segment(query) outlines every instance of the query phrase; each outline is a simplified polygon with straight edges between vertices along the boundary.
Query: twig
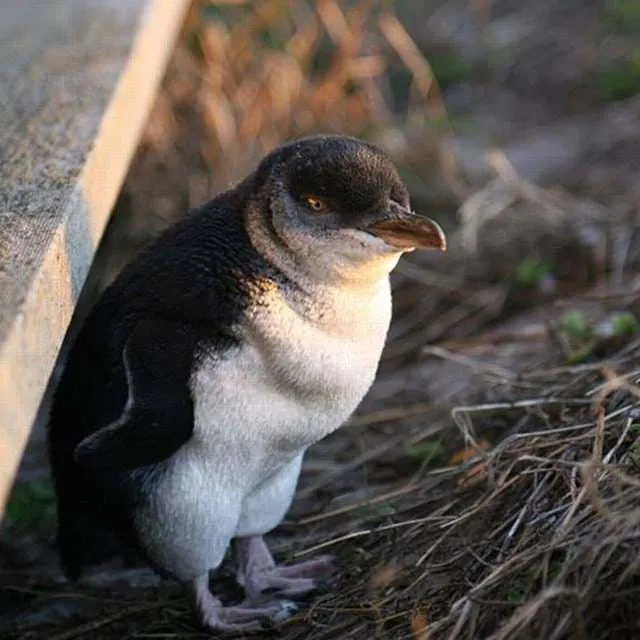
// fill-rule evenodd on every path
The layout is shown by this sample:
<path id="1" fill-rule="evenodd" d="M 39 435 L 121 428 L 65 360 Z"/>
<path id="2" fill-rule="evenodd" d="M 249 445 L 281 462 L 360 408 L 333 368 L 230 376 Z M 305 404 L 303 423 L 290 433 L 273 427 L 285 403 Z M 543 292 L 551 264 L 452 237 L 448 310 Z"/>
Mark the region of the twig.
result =
<path id="1" fill-rule="evenodd" d="M 464 355 L 452 352 L 439 346 L 426 346 L 421 349 L 422 355 L 429 355 L 461 364 L 475 371 L 483 373 L 488 373 L 502 379 L 512 380 L 517 378 L 518 374 L 513 371 L 492 363 L 484 363 Z"/>
<path id="2" fill-rule="evenodd" d="M 294 553 L 293 556 L 296 557 L 307 555 L 351 539 L 363 537 L 378 533 L 419 524 L 423 524 L 429 522 L 440 522 L 449 518 L 443 517 L 437 517 L 428 516 L 428 517 L 404 521 L 387 525 L 358 531 L 345 534 L 308 548 Z"/>

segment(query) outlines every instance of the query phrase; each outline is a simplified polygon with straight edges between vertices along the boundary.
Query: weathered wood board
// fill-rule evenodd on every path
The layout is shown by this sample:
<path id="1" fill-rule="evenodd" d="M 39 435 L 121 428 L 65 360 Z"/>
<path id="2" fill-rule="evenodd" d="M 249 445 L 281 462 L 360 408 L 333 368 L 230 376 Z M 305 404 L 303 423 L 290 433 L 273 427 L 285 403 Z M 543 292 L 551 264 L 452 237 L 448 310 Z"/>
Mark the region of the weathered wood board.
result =
<path id="1" fill-rule="evenodd" d="M 0 3 L 0 511 L 1 515 L 39 404 L 93 256 L 133 154 L 191 0 L 20 0 Z"/>

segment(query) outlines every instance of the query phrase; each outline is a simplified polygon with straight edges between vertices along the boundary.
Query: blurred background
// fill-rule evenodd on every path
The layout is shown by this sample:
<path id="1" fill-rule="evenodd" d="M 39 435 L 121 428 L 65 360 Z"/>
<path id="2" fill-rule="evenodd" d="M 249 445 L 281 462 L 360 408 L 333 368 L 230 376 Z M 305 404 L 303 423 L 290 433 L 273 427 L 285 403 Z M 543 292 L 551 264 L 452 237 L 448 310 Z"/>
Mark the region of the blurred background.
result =
<path id="1" fill-rule="evenodd" d="M 406 256 L 394 274 L 394 318 L 377 383 L 349 425 L 310 451 L 291 518 L 272 536 L 283 559 L 321 549 L 338 553 L 342 572 L 335 592 L 323 597 L 283 631 L 286 638 L 640 638 L 638 611 L 640 434 L 637 426 L 640 366 L 640 0 L 297 0 L 195 1 L 83 294 L 85 310 L 138 250 L 179 217 L 246 175 L 266 152 L 292 137 L 321 132 L 347 133 L 376 143 L 391 155 L 411 191 L 414 209 L 438 220 L 449 235 L 449 252 Z M 0 540 L 1 629 L 11 638 L 196 638 L 184 604 L 173 589 L 111 578 L 82 596 L 58 579 L 49 540 L 53 527 L 52 494 L 41 447 L 34 443 L 28 452 Z"/>
<path id="2" fill-rule="evenodd" d="M 618 285 L 634 259 L 635 246 L 628 223 L 635 219 L 640 191 L 636 177 L 639 168 L 640 4 L 637 0 L 566 1 L 448 0 L 272 2 L 230 0 L 195 3 L 104 243 L 105 266 L 94 284 L 100 289 L 143 243 L 179 216 L 244 176 L 265 153 L 287 139 L 316 132 L 344 132 L 375 142 L 391 154 L 411 190 L 415 209 L 435 217 L 462 241 L 445 258 L 435 257 L 438 297 L 453 274 L 496 285 L 493 299 L 465 300 L 471 318 L 434 327 L 424 338 L 459 337 L 501 314 L 562 292 L 588 287 L 610 270 Z M 433 324 L 423 300 L 415 325 Z M 436 300 L 432 311 L 441 316 Z"/>

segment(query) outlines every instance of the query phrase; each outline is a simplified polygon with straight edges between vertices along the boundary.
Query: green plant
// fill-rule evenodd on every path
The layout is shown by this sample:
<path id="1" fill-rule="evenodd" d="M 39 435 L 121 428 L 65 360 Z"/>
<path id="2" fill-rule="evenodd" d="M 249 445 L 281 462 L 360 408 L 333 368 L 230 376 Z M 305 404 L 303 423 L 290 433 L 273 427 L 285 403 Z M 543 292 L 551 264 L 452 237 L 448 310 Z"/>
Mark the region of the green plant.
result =
<path id="1" fill-rule="evenodd" d="M 623 100 L 639 93 L 640 93 L 640 49 L 637 49 L 630 58 L 612 64 L 601 70 L 599 79 L 600 91 L 604 100 L 609 101 Z"/>
<path id="2" fill-rule="evenodd" d="M 445 449 L 440 441 L 424 441 L 406 447 L 405 452 L 407 456 L 422 461 L 424 465 L 438 464 L 443 462 L 445 458 Z"/>
<path id="3" fill-rule="evenodd" d="M 528 592 L 528 587 L 523 578 L 521 577 L 517 577 L 506 586 L 506 591 L 505 596 L 507 601 L 513 604 L 517 604 L 518 605 L 523 603 Z"/>
<path id="4" fill-rule="evenodd" d="M 610 320 L 614 335 L 619 336 L 628 335 L 632 335 L 640 331 L 640 323 L 634 314 L 630 312 L 622 312 L 611 315 Z"/>
<path id="5" fill-rule="evenodd" d="M 583 339 L 589 337 L 591 333 L 591 328 L 583 312 L 578 310 L 574 310 L 569 312 L 562 317 L 560 323 L 560 329 L 570 337 L 579 339 Z"/>
<path id="6" fill-rule="evenodd" d="M 438 54 L 433 54 L 429 56 L 429 63 L 440 88 L 445 89 L 449 86 L 468 80 L 473 75 L 473 67 L 459 56 L 451 53 L 442 53 Z"/>
<path id="7" fill-rule="evenodd" d="M 14 489 L 7 505 L 6 510 L 7 517 L 13 524 L 20 525 L 32 523 L 41 519 L 42 517 L 53 504 L 55 499 L 55 493 L 51 482 L 45 480 L 17 485 Z"/>
<path id="8" fill-rule="evenodd" d="M 608 0 L 603 11 L 603 17 L 615 30 L 627 33 L 633 33 L 640 29 L 640 0 Z"/>
<path id="9" fill-rule="evenodd" d="M 516 278 L 519 285 L 525 288 L 532 288 L 538 286 L 544 278 L 553 274 L 552 266 L 546 261 L 536 258 L 526 258 L 517 265 L 516 272 Z"/>
<path id="10" fill-rule="evenodd" d="M 640 437 L 629 447 L 627 454 L 632 464 L 640 468 Z M 640 426 L 640 425 L 633 425 L 636 426 Z"/>

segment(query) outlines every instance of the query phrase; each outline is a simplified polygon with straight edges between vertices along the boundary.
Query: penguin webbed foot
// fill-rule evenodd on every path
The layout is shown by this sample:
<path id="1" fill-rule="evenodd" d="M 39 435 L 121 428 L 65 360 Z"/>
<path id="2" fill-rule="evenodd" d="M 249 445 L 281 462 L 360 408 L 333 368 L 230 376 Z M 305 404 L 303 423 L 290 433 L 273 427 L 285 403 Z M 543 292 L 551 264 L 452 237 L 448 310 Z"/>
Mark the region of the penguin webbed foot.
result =
<path id="1" fill-rule="evenodd" d="M 237 576 L 239 582 L 244 588 L 248 598 L 255 601 L 262 597 L 275 594 L 294 598 L 307 597 L 326 591 L 328 587 L 328 580 L 333 575 L 334 565 L 332 556 L 321 556 L 305 562 L 287 566 L 277 566 L 262 536 L 245 537 L 235 540 L 239 569 Z"/>
<path id="2" fill-rule="evenodd" d="M 209 578 L 207 574 L 192 581 L 191 588 L 195 613 L 201 626 L 210 631 L 239 632 L 261 631 L 274 628 L 277 624 L 290 618 L 297 609 L 296 603 L 286 600 L 279 600 L 275 599 L 258 602 L 248 599 L 238 605 L 224 607 L 222 603 L 209 589 Z"/>

